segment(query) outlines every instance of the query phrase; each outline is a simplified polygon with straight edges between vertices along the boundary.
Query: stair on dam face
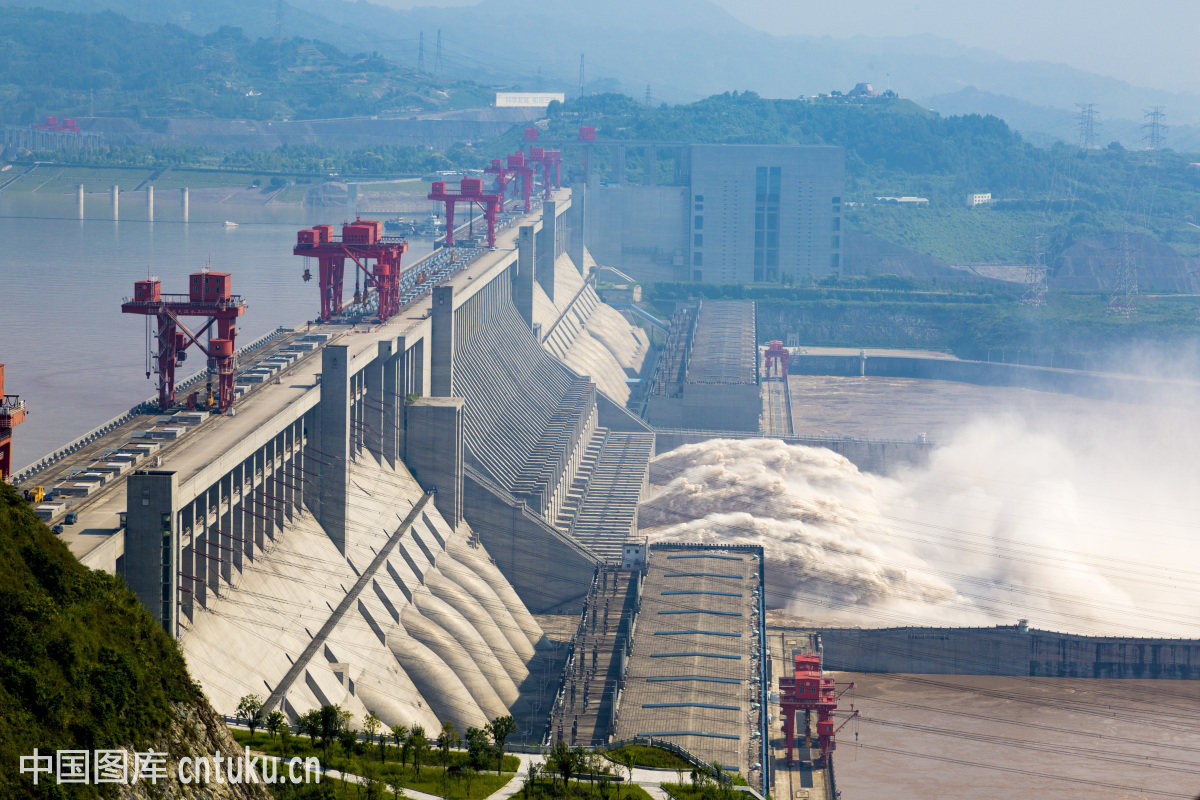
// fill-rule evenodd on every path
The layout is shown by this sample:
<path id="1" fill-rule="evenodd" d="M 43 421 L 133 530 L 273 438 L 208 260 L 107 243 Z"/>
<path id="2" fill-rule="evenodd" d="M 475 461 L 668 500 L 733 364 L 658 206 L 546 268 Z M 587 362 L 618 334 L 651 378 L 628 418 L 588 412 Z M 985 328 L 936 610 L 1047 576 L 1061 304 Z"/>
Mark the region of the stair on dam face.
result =
<path id="1" fill-rule="evenodd" d="M 622 546 L 637 530 L 637 506 L 647 479 L 648 463 L 653 451 L 654 434 L 610 431 L 606 436 L 588 480 L 583 498 L 569 532 L 574 539 L 607 562 L 621 562 Z"/>
<path id="2" fill-rule="evenodd" d="M 608 428 L 597 427 L 587 444 L 579 464 L 576 476 L 569 489 L 554 523 L 556 528 L 565 534 L 569 533 L 587 491 L 587 487 L 608 433 Z"/>

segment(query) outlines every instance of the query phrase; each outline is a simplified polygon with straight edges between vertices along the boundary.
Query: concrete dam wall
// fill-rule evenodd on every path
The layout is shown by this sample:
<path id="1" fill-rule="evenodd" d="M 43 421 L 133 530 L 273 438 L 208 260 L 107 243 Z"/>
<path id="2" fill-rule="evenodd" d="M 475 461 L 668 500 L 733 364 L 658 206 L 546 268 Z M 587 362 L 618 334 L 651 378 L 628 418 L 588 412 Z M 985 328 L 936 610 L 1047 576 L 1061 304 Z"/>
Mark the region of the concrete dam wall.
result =
<path id="1" fill-rule="evenodd" d="M 460 249 L 460 267 L 384 325 L 323 325 L 317 352 L 238 404 L 236 416 L 213 417 L 156 469 L 132 474 L 119 501 L 129 520 L 112 538 L 122 544 L 125 577 L 162 626 L 176 637 L 214 705 L 230 713 L 244 694 L 257 693 L 293 717 L 326 703 L 337 703 L 359 718 L 370 709 L 386 723 L 477 726 L 504 712 L 530 713 L 548 663 L 542 636 L 528 609 L 566 608 L 582 599 L 598 563 L 620 558 L 621 546 L 636 528 L 637 504 L 653 449 L 653 434 L 598 388 L 594 373 L 615 391 L 644 355 L 644 340 L 629 328 L 615 330 L 571 258 L 570 198 L 563 192 L 539 215 L 502 230 L 495 251 Z M 558 359 L 575 351 L 573 369 Z M 587 340 L 605 345 L 579 349 Z"/>
<path id="2" fill-rule="evenodd" d="M 953 674 L 1094 678 L 1200 679 L 1200 641 L 1183 639 L 1085 636 L 1028 629 L 1023 626 L 1000 626 L 993 628 L 820 629 L 825 669 L 862 672 Z"/>
<path id="3" fill-rule="evenodd" d="M 621 424 L 624 413 L 618 401 L 606 406 L 605 418 L 614 417 L 621 431 L 601 423 L 598 384 L 568 368 L 553 353 L 574 354 L 577 368 L 620 375 L 607 382 L 624 389 L 624 368 L 609 347 L 580 350 L 581 341 L 600 342 L 588 332 L 593 319 L 607 324 L 594 292 L 567 255 L 560 252 L 542 281 L 522 281 L 520 270 L 511 280 L 495 280 L 455 312 L 455 392 L 469 399 L 464 407 L 465 513 L 522 598 L 535 611 L 570 608 L 583 600 L 592 573 L 599 562 L 619 560 L 622 543 L 636 531 L 636 511 L 653 449 L 653 433 Z M 646 346 L 622 319 L 624 330 L 610 329 L 608 337 L 625 346 L 621 353 L 630 364 Z M 531 320 L 524 319 L 519 307 L 528 311 Z M 550 318 L 549 328 L 535 321 Z"/>
<path id="4" fill-rule="evenodd" d="M 361 453 L 351 465 L 350 524 L 355 535 L 343 555 L 311 512 L 299 510 L 231 584 L 214 593 L 180 622 L 180 647 L 216 708 L 232 709 L 245 693 L 268 695 L 292 718 L 327 703 L 336 703 L 359 718 L 371 709 L 388 725 L 418 723 L 435 730 L 444 719 L 478 727 L 513 706 L 542 633 L 481 546 L 472 543 L 469 527 L 451 528 L 431 503 L 425 503 L 411 524 L 399 529 L 398 511 L 415 508 L 425 494 L 402 465 L 393 468 Z"/>

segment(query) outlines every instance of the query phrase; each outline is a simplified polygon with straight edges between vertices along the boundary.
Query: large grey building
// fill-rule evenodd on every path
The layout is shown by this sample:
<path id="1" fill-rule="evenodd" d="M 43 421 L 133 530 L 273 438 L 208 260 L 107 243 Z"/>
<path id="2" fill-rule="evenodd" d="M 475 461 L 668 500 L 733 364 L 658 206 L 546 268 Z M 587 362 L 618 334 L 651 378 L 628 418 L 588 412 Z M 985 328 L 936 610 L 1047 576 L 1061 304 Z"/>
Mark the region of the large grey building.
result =
<path id="1" fill-rule="evenodd" d="M 602 237 L 589 238 L 588 246 L 599 263 L 616 266 L 639 280 L 683 280 L 725 283 L 787 283 L 807 277 L 841 273 L 842 208 L 844 153 L 841 147 L 773 145 L 688 145 L 672 148 L 679 161 L 673 186 L 655 182 L 651 170 L 643 169 L 644 183 L 629 184 L 620 170 L 612 181 L 589 180 L 588 214 L 590 231 L 603 231 Z M 658 160 L 654 143 L 631 143 L 612 146 L 623 149 L 614 161 L 624 167 L 624 147 L 634 148 L 652 165 Z"/>

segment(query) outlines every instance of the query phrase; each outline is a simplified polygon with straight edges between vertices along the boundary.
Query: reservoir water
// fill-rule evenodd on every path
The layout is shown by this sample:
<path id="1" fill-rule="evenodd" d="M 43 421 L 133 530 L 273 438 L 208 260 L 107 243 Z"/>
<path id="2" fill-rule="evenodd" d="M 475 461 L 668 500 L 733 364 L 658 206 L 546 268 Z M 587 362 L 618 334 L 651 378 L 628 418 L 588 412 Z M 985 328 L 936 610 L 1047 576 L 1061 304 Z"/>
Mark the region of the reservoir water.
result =
<path id="1" fill-rule="evenodd" d="M 153 274 L 163 281 L 163 292 L 186 292 L 187 274 L 205 268 L 232 273 L 233 290 L 247 301 L 248 310 L 239 322 L 239 346 L 281 325 L 298 326 L 315 317 L 319 304 L 316 283 L 301 280 L 306 259 L 291 255 L 297 229 L 318 223 L 341 224 L 346 212 L 290 206 L 204 204 L 193 193 L 188 224 L 182 222 L 177 192 L 162 191 L 157 198 L 154 222 L 147 222 L 144 195 L 122 195 L 120 221 L 113 221 L 109 197 L 89 195 L 83 220 L 79 220 L 74 196 L 0 192 L 0 239 L 5 245 L 0 267 L 0 363 L 6 364 L 6 392 L 20 395 L 29 405 L 28 419 L 14 432 L 14 467 L 26 465 L 156 393 L 155 375 L 146 379 L 146 318 L 120 314 L 120 304 L 132 294 L 134 282 Z M 430 240 L 413 239 L 404 261 L 411 263 L 431 249 Z M 201 363 L 194 352 L 178 372 L 180 377 L 194 373 Z"/>

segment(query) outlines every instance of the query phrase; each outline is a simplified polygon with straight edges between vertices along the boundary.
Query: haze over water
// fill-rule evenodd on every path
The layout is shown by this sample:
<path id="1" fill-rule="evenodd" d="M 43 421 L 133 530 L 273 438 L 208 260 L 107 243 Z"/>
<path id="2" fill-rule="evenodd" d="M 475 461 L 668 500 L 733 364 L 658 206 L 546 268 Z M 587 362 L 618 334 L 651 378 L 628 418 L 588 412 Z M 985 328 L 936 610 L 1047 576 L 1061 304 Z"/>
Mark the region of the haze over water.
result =
<path id="1" fill-rule="evenodd" d="M 164 293 L 187 292 L 187 274 L 205 268 L 232 273 L 233 291 L 245 298 L 249 309 L 239 321 L 239 347 L 281 325 L 297 326 L 315 317 L 319 304 L 316 282 L 301 281 L 305 260 L 291 254 L 297 229 L 321 222 L 341 224 L 344 212 L 293 207 L 227 206 L 197 203 L 193 193 L 189 224 L 182 224 L 177 191 L 158 192 L 154 223 L 147 222 L 144 195 L 122 196 L 120 222 L 112 221 L 109 197 L 88 196 L 85 220 L 78 220 L 74 196 L 44 196 L 0 192 L 0 237 L 7 253 L 0 271 L 0 363 L 6 364 L 6 392 L 19 394 L 29 405 L 29 417 L 14 434 L 14 464 L 18 469 L 156 393 L 155 375 L 147 380 L 145 319 L 120 313 L 120 304 L 133 293 L 133 283 L 151 274 L 162 279 Z M 413 240 L 405 259 L 409 263 L 429 250 L 429 240 Z M 180 378 L 191 374 L 203 366 L 197 351 L 176 372 Z M 238 222 L 237 228 L 224 227 L 226 218 Z"/>

